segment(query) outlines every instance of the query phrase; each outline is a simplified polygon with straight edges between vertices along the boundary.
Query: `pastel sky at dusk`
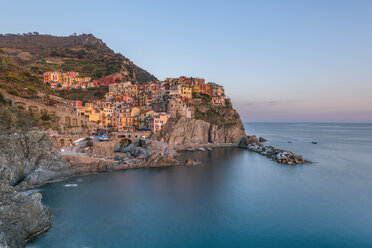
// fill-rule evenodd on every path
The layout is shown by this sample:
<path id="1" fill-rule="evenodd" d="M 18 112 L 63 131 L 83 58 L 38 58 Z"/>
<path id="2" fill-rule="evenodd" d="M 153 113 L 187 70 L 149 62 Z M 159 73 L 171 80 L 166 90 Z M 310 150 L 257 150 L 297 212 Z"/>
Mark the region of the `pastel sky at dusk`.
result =
<path id="1" fill-rule="evenodd" d="M 224 85 L 226 92 L 245 121 L 292 121 L 337 122 L 372 122 L 372 1 L 349 0 L 289 1 L 283 0 L 231 1 L 160 1 L 37 1 L 15 1 L 1 0 L 0 33 L 19 33 L 36 31 L 43 34 L 64 35 L 90 33 L 101 39 L 116 52 L 121 53 L 160 79 L 184 75 L 204 78 Z"/>

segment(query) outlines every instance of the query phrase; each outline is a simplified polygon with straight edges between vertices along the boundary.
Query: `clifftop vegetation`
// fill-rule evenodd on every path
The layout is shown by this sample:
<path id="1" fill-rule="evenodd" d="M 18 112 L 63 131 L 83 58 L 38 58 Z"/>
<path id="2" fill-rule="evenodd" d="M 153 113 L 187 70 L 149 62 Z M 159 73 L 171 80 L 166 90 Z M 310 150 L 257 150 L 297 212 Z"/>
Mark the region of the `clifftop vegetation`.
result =
<path id="1" fill-rule="evenodd" d="M 215 125 L 225 126 L 229 127 L 238 124 L 240 121 L 240 117 L 238 113 L 233 109 L 229 99 L 227 98 L 225 102 L 225 106 L 214 106 L 211 102 L 211 96 L 204 94 L 194 94 L 193 97 L 195 112 L 195 119 L 202 120 Z"/>
<path id="2" fill-rule="evenodd" d="M 108 93 L 108 86 L 99 86 L 101 87 L 88 88 L 87 90 L 77 89 L 72 89 L 68 91 L 60 91 L 59 94 L 62 98 L 70 100 L 79 100 L 83 102 L 91 101 L 95 100 L 99 100 L 104 98 L 106 93 Z"/>

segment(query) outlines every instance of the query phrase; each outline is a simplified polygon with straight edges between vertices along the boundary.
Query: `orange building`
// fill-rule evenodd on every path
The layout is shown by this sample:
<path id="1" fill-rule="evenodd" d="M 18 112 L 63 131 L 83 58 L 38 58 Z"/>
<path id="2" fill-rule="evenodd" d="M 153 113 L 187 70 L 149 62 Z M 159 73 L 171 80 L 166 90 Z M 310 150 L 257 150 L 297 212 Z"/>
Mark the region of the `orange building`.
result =
<path id="1" fill-rule="evenodd" d="M 130 130 L 134 131 L 139 125 L 138 120 L 138 116 L 133 116 L 132 113 L 132 109 L 127 107 L 117 109 L 113 111 L 112 118 L 112 126 L 113 126 L 119 131 L 123 131 Z"/>

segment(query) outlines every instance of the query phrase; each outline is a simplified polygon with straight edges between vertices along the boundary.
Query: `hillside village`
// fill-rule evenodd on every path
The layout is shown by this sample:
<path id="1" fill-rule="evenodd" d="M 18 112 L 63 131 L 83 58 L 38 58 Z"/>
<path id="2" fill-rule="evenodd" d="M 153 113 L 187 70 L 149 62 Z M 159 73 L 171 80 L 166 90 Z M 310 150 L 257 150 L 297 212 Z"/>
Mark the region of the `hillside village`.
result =
<path id="1" fill-rule="evenodd" d="M 33 189 L 51 181 L 75 176 L 90 175 L 96 172 L 181 165 L 188 166 L 197 166 L 201 163 L 194 159 L 178 157 L 179 152 L 186 154 L 196 151 L 207 152 L 222 147 L 241 147 L 258 153 L 280 163 L 289 164 L 301 164 L 309 162 L 296 154 L 270 146 L 263 146 L 255 135 L 247 136 L 239 115 L 227 97 L 223 86 L 212 82 L 205 83 L 205 79 L 188 77 L 168 78 L 161 81 L 120 54 L 116 54 L 100 40 L 91 35 L 85 35 L 62 37 L 34 34 L 10 35 L 0 35 L 0 197 L 4 207 L 0 207 L 0 246 L 5 243 L 7 247 L 24 247 L 27 241 L 47 230 L 51 224 L 51 219 L 47 209 L 42 205 L 40 193 L 22 194 L 23 191 Z"/>
<path id="2" fill-rule="evenodd" d="M 151 81 L 145 84 L 139 85 L 130 81 L 123 81 L 121 77 L 109 76 L 97 80 L 91 81 L 89 77 L 80 77 L 78 72 L 45 72 L 43 77 L 44 83 L 56 90 L 85 89 L 105 85 L 109 87 L 109 91 L 102 100 L 83 102 L 79 100 L 71 102 L 72 107 L 76 110 L 76 115 L 83 117 L 90 121 L 95 122 L 103 128 L 109 128 L 119 131 L 151 131 L 155 133 L 159 132 L 164 124 L 165 125 L 170 117 L 179 117 L 184 116 L 191 119 L 194 115 L 194 110 L 193 105 L 195 98 L 206 97 L 210 100 L 210 104 L 214 106 L 225 106 L 225 92 L 223 86 L 210 82 L 205 84 L 205 80 L 200 78 L 192 78 L 183 76 L 178 78 L 168 78 L 163 81 Z"/>

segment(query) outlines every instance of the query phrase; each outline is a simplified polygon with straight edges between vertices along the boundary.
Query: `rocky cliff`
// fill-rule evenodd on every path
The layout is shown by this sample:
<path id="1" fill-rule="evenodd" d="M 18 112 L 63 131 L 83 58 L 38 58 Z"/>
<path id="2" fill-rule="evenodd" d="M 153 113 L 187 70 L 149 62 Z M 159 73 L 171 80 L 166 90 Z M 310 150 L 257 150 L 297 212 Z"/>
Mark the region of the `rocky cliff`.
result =
<path id="1" fill-rule="evenodd" d="M 47 208 L 42 205 L 41 201 L 42 195 L 36 192 L 26 193 L 20 190 L 30 189 L 38 185 L 44 184 L 46 181 L 57 177 L 69 175 L 71 173 L 70 166 L 60 155 L 52 151 L 52 145 L 45 133 L 39 130 L 30 128 L 29 130 L 19 129 L 17 131 L 6 129 L 1 129 L 0 136 L 0 220 L 0 247 L 24 247 L 27 240 L 48 229 L 50 225 L 50 216 Z"/>
<path id="2" fill-rule="evenodd" d="M 40 233 L 43 232 L 49 228 L 51 224 L 50 219 L 50 215 L 47 208 L 41 204 L 41 199 L 42 197 L 40 193 L 32 192 L 30 194 L 16 191 L 12 186 L 10 186 L 8 181 L 4 180 L 0 180 L 0 247 L 24 247 L 27 240 L 31 239 Z"/>
<path id="3" fill-rule="evenodd" d="M 52 150 L 52 145 L 47 136 L 44 132 L 37 129 L 33 129 L 26 132 L 19 131 L 14 133 L 8 133 L 0 135 L 0 178 L 9 181 L 10 185 L 23 189 L 28 189 L 38 185 L 42 185 L 47 181 L 51 179 L 69 174 L 70 165 L 62 159 L 60 155 Z"/>
<path id="4" fill-rule="evenodd" d="M 235 143 L 237 144 L 242 137 L 246 137 L 245 130 L 239 115 L 230 105 L 221 107 L 213 106 L 210 104 L 201 102 L 200 104 L 194 104 L 195 114 L 195 118 L 185 118 L 187 117 L 173 118 L 169 119 L 160 132 L 152 138 L 173 146 L 191 145 L 202 145 L 210 143 L 216 144 L 229 143 Z"/>

